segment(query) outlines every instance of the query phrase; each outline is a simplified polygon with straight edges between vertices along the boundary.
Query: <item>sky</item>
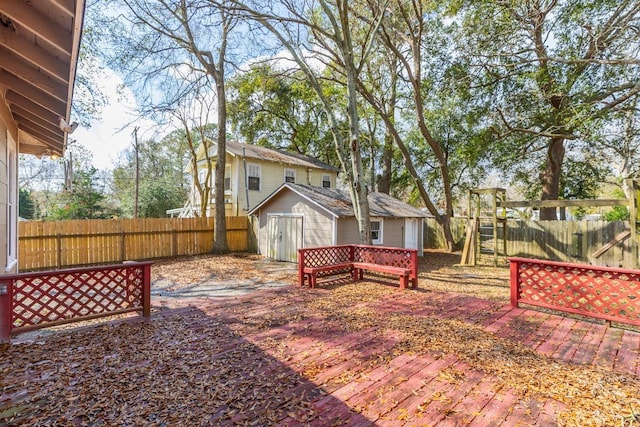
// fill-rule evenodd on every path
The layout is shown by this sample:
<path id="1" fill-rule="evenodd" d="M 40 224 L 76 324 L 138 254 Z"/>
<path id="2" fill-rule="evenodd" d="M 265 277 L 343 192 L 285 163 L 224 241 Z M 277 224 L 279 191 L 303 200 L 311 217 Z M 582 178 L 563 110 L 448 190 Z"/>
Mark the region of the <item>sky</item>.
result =
<path id="1" fill-rule="evenodd" d="M 98 169 L 112 169 L 119 153 L 132 146 L 134 141 L 133 132 L 135 126 L 139 126 L 140 130 L 138 134 L 139 138 L 150 137 L 154 131 L 154 123 L 148 120 L 136 120 L 135 114 L 136 104 L 133 94 L 127 88 L 123 94 L 116 91 L 123 84 L 122 79 L 113 71 L 105 69 L 100 80 L 95 82 L 107 99 L 107 103 L 99 115 L 99 119 L 93 120 L 90 128 L 78 127 L 69 138 L 88 149 L 93 154 L 93 165 Z"/>

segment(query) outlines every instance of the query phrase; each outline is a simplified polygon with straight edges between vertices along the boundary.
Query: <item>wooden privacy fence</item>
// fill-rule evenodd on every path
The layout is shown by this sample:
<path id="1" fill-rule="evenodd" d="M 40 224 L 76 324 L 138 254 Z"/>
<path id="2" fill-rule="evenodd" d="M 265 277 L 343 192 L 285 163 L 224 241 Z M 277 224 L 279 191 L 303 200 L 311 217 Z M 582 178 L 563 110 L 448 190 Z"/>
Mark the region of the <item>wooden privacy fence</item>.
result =
<path id="1" fill-rule="evenodd" d="M 516 308 L 522 303 L 617 322 L 640 326 L 640 271 L 616 268 L 518 258 L 510 258 L 511 305 Z"/>
<path id="2" fill-rule="evenodd" d="M 545 259 L 562 262 L 574 262 L 605 266 L 632 268 L 638 268 L 638 261 L 633 259 L 631 240 L 625 233 L 631 229 L 628 221 L 617 221 L 613 222 L 584 220 L 580 221 L 543 221 L 507 219 L 506 230 L 507 254 L 501 254 L 500 260 L 506 264 L 506 257 L 511 256 Z M 444 249 L 444 237 L 434 218 L 425 218 L 425 248 Z M 451 218 L 452 232 L 458 248 L 462 246 L 465 236 L 466 218 Z M 503 239 L 502 227 L 498 227 L 498 238 Z"/>
<path id="3" fill-rule="evenodd" d="M 189 255 L 207 254 L 212 250 L 214 239 L 214 218 L 163 218 L 158 219 L 71 220 L 67 221 L 31 221 L 19 223 L 19 267 L 22 271 L 85 265 L 91 265 L 122 262 L 128 260 L 142 260 Z M 230 250 L 236 252 L 249 250 L 249 221 L 247 217 L 241 217 L 227 217 L 227 239 Z"/>
<path id="4" fill-rule="evenodd" d="M 41 272 L 34 272 L 0 276 L 0 344 L 9 342 L 12 334 L 68 323 L 136 311 L 140 311 L 146 317 L 150 317 L 150 290 L 151 262 L 131 262 L 125 264 Z"/>

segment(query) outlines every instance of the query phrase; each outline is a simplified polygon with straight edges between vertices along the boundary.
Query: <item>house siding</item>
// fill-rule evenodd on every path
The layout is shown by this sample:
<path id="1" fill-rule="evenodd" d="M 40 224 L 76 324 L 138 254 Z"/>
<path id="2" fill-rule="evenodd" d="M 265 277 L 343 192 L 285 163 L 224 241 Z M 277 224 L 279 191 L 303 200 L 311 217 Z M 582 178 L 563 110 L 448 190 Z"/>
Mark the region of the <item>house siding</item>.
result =
<path id="1" fill-rule="evenodd" d="M 405 230 L 404 228 L 405 218 L 382 218 L 383 224 L 383 233 L 382 246 L 399 247 L 404 247 L 404 234 Z M 357 222 L 355 218 L 344 218 L 339 220 L 338 225 L 338 244 L 353 244 L 359 242 L 359 235 Z M 422 243 L 419 235 L 418 235 L 418 241 L 419 247 Z"/>
<path id="2" fill-rule="evenodd" d="M 249 157 L 246 158 L 246 164 L 259 164 L 261 169 L 260 190 L 249 190 L 245 188 L 246 183 L 244 158 L 240 155 L 226 154 L 226 164 L 231 166 L 230 189 L 225 192 L 225 211 L 227 216 L 244 216 L 250 210 L 272 193 L 285 181 L 285 169 L 295 170 L 295 183 L 321 187 L 323 183 L 323 175 L 330 175 L 331 188 L 335 188 L 337 183 L 337 172 L 332 170 L 294 165 Z M 193 206 L 200 206 L 200 197 L 193 185 L 190 198 Z M 206 166 L 203 153 L 200 153 L 200 159 L 198 163 L 198 169 L 202 171 Z M 211 197 L 212 201 L 207 210 L 207 216 L 214 216 L 213 193 Z M 215 165 L 215 145 L 209 153 Z M 247 192 L 249 199 L 247 210 Z"/>
<path id="3" fill-rule="evenodd" d="M 295 183 L 309 185 L 322 186 L 322 174 L 330 174 L 332 178 L 332 185 L 335 185 L 336 173 L 318 169 L 311 169 L 310 172 L 307 168 L 279 163 L 262 161 L 257 159 L 246 158 L 247 163 L 257 164 L 261 166 L 261 174 L 260 191 L 254 190 L 249 190 L 249 208 L 250 210 L 281 186 L 285 181 L 285 169 L 295 170 Z M 246 192 L 244 187 L 245 179 L 244 167 L 241 161 L 235 163 L 238 172 L 238 177 L 237 202 L 240 207 L 238 213 L 240 215 L 247 215 Z"/>
<path id="4" fill-rule="evenodd" d="M 333 245 L 333 217 L 327 213 L 305 202 L 303 198 L 289 190 L 286 193 L 282 194 L 259 211 L 259 229 L 258 234 L 259 248 L 260 254 L 266 254 L 268 245 L 267 238 L 267 228 L 268 216 L 276 214 L 293 215 L 301 215 L 303 218 L 303 246 L 307 247 Z"/>
<path id="5" fill-rule="evenodd" d="M 10 113 L 6 107 L 4 100 L 0 98 L 0 267 L 0 275 L 4 274 L 15 273 L 17 270 L 17 262 L 11 270 L 6 269 L 8 244 L 7 237 L 7 214 L 8 192 L 7 171 L 8 173 L 7 162 L 7 151 L 8 145 L 7 134 L 12 133 L 12 139 L 17 141 L 16 130 L 11 119 Z"/>

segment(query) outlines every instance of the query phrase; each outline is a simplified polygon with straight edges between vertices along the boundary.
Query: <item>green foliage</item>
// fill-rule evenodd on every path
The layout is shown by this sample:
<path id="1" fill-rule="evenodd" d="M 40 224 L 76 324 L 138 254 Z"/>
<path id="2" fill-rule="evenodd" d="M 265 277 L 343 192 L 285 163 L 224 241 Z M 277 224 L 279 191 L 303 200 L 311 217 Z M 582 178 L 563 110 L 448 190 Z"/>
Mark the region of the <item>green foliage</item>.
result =
<path id="1" fill-rule="evenodd" d="M 185 188 L 174 185 L 165 179 L 147 182 L 140 188 L 139 201 L 138 217 L 159 218 L 166 217 L 166 210 L 181 206 L 187 198 L 188 194 Z"/>
<path id="2" fill-rule="evenodd" d="M 331 164 L 337 164 L 336 157 L 323 109 L 314 91 L 301 73 L 284 73 L 267 64 L 255 65 L 248 71 L 231 78 L 227 85 L 230 99 L 227 105 L 228 116 L 236 133 L 249 143 L 313 156 Z"/>
<path id="3" fill-rule="evenodd" d="M 615 206 L 611 210 L 604 213 L 603 218 L 607 221 L 611 222 L 616 221 L 624 221 L 629 220 L 629 212 L 627 207 L 623 206 Z"/>
<path id="4" fill-rule="evenodd" d="M 118 216 L 118 211 L 107 205 L 105 196 L 102 192 L 95 188 L 94 183 L 97 171 L 94 167 L 87 171 L 79 170 L 75 172 L 75 178 L 70 189 L 63 190 L 56 198 L 56 205 L 51 212 L 47 219 L 54 220 L 88 219 L 105 219 Z"/>
<path id="5" fill-rule="evenodd" d="M 532 175 L 538 181 L 537 192 L 544 192 L 549 196 L 586 198 L 578 194 L 591 193 L 591 183 L 579 184 L 580 174 L 563 165 L 563 153 L 549 151 L 552 144 L 561 145 L 570 154 L 589 149 L 601 153 L 605 148 L 594 134 L 598 132 L 611 133 L 611 119 L 637 96 L 632 89 L 637 81 L 637 65 L 624 58 L 634 58 L 640 35 L 635 29 L 640 13 L 636 2 L 624 0 L 535 2 L 499 2 L 487 0 L 466 3 L 461 18 L 463 31 L 458 39 L 461 55 L 470 58 L 474 74 L 473 89 L 475 99 L 484 99 L 491 114 L 486 116 L 499 143 L 489 147 L 498 167 L 518 179 Z M 524 186 L 531 189 L 532 179 L 524 181 Z M 585 176 L 589 179 L 594 175 L 590 170 Z"/>
<path id="6" fill-rule="evenodd" d="M 19 216 L 26 219 L 37 219 L 37 209 L 31 191 L 25 189 L 19 188 Z"/>
<path id="7" fill-rule="evenodd" d="M 188 197 L 188 178 L 185 172 L 189 156 L 185 132 L 181 130 L 174 130 L 158 140 L 150 139 L 139 142 L 138 152 L 139 170 L 138 217 L 166 217 L 166 210 L 183 206 Z M 131 218 L 134 214 L 136 175 L 136 157 L 135 148 L 131 147 L 123 153 L 121 163 L 112 171 L 113 189 L 113 197 L 117 200 L 123 215 Z M 197 138 L 196 144 L 201 143 L 200 138 L 209 137 L 217 131 L 215 125 L 207 125 L 192 134 Z"/>

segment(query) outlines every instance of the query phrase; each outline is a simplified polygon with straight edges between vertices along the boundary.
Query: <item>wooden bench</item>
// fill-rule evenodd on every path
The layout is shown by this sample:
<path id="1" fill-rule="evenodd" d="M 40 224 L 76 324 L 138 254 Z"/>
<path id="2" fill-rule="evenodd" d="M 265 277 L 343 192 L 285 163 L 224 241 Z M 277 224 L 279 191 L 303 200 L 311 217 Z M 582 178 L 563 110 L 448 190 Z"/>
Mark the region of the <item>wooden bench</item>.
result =
<path id="1" fill-rule="evenodd" d="M 370 263 L 355 262 L 352 264 L 354 269 L 353 276 L 355 280 L 363 280 L 363 271 L 366 270 L 399 276 L 400 282 L 400 288 L 404 289 L 408 286 L 411 270 L 407 268 L 397 267 Z"/>
<path id="2" fill-rule="evenodd" d="M 417 250 L 411 249 L 364 245 L 342 245 L 336 246 L 307 248 L 298 250 L 299 273 L 299 285 L 308 284 L 311 288 L 315 287 L 319 278 L 348 273 L 353 280 L 363 280 L 365 270 L 391 275 L 399 276 L 400 289 L 404 289 L 411 283 L 412 287 L 417 287 Z"/>

